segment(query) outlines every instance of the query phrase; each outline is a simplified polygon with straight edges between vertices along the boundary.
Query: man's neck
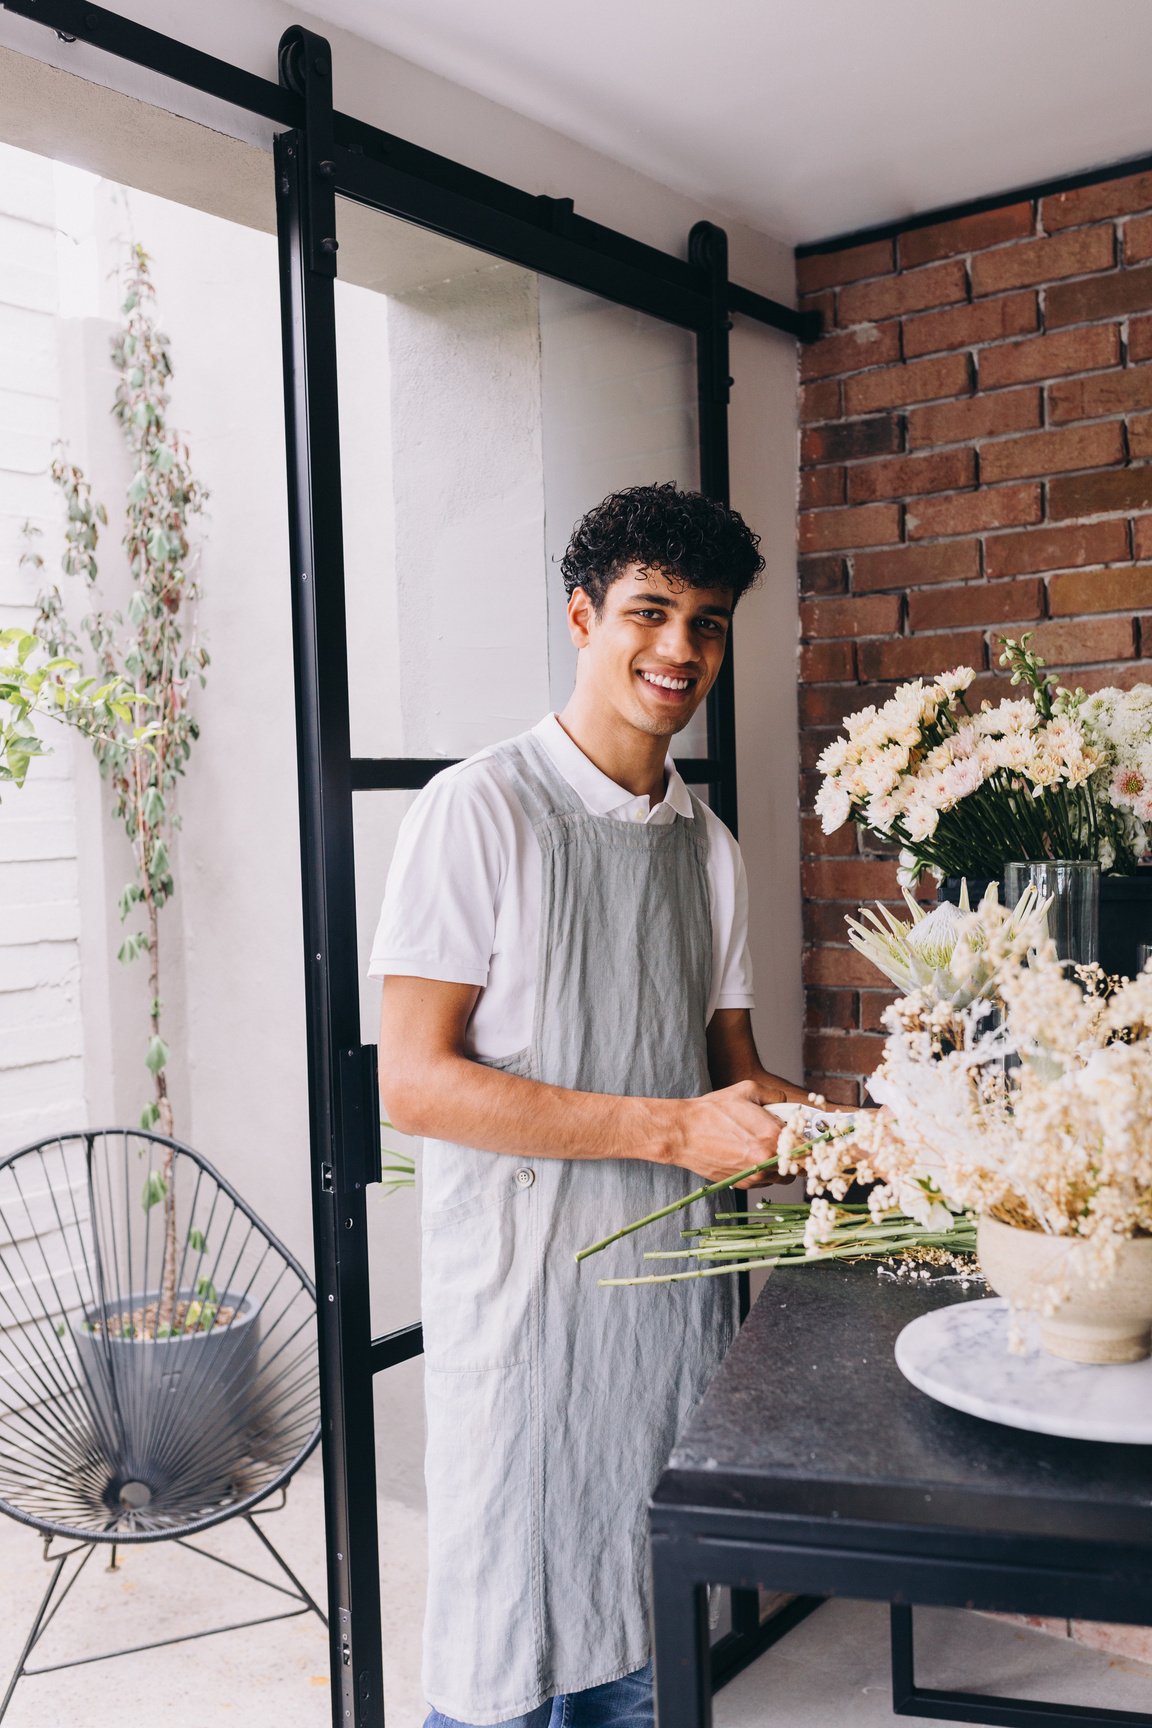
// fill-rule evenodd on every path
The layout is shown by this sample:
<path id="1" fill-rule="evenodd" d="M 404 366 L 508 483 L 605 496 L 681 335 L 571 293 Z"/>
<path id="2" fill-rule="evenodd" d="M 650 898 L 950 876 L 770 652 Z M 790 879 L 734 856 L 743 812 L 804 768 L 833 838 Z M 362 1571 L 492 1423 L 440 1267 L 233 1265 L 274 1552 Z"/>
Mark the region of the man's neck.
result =
<path id="1" fill-rule="evenodd" d="M 666 787 L 665 765 L 668 747 L 667 739 L 639 732 L 610 713 L 588 709 L 577 690 L 557 718 L 566 733 L 584 754 L 612 781 L 637 797 L 648 796 L 654 806 L 664 798 Z"/>

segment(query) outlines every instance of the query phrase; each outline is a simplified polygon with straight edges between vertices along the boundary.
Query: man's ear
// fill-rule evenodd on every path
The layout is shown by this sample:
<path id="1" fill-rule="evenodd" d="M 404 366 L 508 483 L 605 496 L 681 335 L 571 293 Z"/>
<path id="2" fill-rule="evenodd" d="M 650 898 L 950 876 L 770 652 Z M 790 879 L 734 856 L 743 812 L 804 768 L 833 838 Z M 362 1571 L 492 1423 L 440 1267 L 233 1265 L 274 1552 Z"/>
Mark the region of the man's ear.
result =
<path id="1" fill-rule="evenodd" d="M 567 604 L 567 614 L 570 637 L 577 650 L 587 646 L 591 629 L 595 618 L 595 610 L 591 597 L 582 587 L 576 587 Z"/>

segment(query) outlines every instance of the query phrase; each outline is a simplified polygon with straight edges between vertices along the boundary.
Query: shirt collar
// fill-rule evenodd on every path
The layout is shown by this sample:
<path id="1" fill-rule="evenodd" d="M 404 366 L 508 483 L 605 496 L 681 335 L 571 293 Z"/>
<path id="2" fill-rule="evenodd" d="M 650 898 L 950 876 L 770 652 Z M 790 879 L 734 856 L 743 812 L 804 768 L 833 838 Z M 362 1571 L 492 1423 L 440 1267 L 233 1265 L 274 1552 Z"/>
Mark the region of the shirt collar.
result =
<path id="1" fill-rule="evenodd" d="M 607 815 L 636 801 L 635 795 L 614 782 L 586 756 L 561 725 L 555 713 L 550 713 L 533 728 L 534 735 L 539 739 L 556 768 L 592 814 Z M 677 814 L 689 818 L 694 816 L 693 801 L 670 755 L 666 758 L 667 786 L 663 801 Z"/>

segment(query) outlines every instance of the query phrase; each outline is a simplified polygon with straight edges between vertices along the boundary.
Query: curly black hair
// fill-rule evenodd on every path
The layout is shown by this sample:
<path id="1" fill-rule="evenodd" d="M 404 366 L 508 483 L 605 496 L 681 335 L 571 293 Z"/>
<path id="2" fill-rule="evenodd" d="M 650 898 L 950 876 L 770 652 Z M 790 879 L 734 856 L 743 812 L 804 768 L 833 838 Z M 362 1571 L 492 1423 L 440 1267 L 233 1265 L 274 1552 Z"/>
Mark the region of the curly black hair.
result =
<path id="1" fill-rule="evenodd" d="M 754 583 L 764 567 L 758 539 L 737 512 L 698 493 L 680 490 L 672 482 L 634 486 L 609 495 L 578 522 L 560 567 L 569 598 L 577 587 L 585 589 L 599 613 L 609 586 L 632 562 L 679 580 L 694 588 L 723 588 L 731 591 L 734 604 Z"/>

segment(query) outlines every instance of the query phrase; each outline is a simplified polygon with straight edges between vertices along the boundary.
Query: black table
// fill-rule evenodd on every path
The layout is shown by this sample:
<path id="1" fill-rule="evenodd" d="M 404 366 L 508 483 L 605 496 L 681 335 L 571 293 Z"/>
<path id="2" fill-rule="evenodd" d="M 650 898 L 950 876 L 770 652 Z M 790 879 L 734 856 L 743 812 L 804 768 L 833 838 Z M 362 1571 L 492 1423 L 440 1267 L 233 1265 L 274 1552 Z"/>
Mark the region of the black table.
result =
<path id="1" fill-rule="evenodd" d="M 912 1604 L 936 1605 L 1152 1625 L 1152 1448 L 1034 1436 L 944 1408 L 908 1385 L 896 1367 L 892 1347 L 901 1327 L 928 1308 L 965 1299 L 959 1285 L 894 1282 L 866 1265 L 783 1269 L 773 1274 L 660 1479 L 650 1509 L 658 1728 L 710 1728 L 707 1584 L 888 1601 L 892 1608 L 894 1708 L 898 1713 L 1030 1728 L 1150 1723 L 1147 1715 L 917 1688 L 912 1663 Z"/>

